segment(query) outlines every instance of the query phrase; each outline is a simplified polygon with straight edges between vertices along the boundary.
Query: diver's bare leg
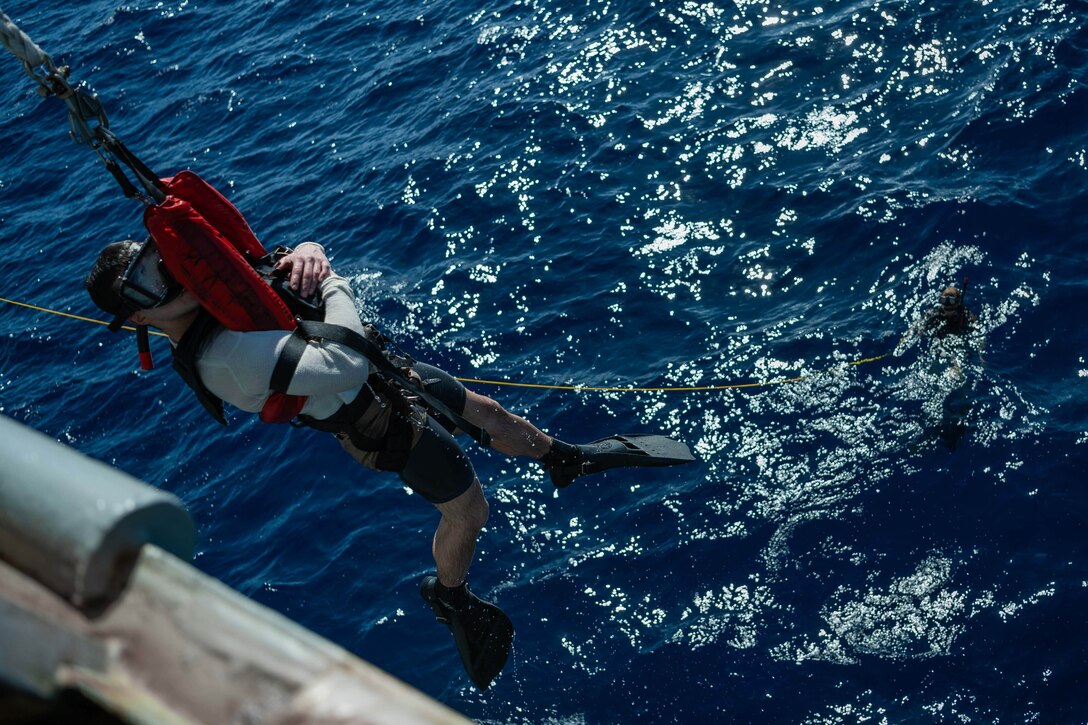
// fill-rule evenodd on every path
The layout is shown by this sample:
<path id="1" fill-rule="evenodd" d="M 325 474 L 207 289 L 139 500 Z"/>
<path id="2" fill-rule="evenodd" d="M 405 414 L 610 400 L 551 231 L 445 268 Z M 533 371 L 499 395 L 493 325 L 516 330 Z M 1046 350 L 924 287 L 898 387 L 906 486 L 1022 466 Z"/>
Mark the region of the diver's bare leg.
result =
<path id="1" fill-rule="evenodd" d="M 491 436 L 491 447 L 506 455 L 515 456 L 528 456 L 535 459 L 541 459 L 551 449 L 553 439 L 525 419 L 511 413 L 494 400 L 470 390 L 466 390 L 466 404 L 462 414 L 466 420 L 483 429 Z"/>
<path id="2" fill-rule="evenodd" d="M 443 586 L 454 588 L 464 582 L 475 551 L 477 538 L 488 517 L 489 507 L 478 479 L 468 489 L 452 501 L 435 505 L 442 515 L 434 536 L 432 549 L 439 580 Z"/>

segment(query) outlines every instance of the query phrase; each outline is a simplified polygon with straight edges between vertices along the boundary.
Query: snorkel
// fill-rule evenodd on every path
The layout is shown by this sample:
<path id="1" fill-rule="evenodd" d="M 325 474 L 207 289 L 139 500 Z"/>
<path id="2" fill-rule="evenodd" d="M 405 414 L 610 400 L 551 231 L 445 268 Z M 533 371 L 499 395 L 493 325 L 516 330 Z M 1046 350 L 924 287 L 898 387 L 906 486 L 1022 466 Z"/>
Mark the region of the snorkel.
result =
<path id="1" fill-rule="evenodd" d="M 177 297 L 183 289 L 172 277 L 166 269 L 151 237 L 148 237 L 136 250 L 120 279 L 117 292 L 129 310 L 151 309 L 165 305 Z M 147 325 L 135 324 L 139 360 L 142 370 L 152 370 L 154 365 L 150 349 L 149 336 Z M 125 312 L 118 315 L 110 326 L 111 332 L 119 329 L 130 312 Z"/>

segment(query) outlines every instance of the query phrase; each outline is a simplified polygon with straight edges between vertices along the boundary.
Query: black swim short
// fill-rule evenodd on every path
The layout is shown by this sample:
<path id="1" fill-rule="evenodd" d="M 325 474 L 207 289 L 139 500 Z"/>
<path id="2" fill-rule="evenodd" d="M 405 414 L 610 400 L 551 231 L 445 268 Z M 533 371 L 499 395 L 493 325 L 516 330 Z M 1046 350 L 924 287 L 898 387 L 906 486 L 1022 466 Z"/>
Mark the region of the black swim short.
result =
<path id="1" fill-rule="evenodd" d="M 469 488 L 476 477 L 470 461 L 451 434 L 456 428 L 455 424 L 443 416 L 429 412 L 427 428 L 410 454 L 406 464 L 400 475 L 408 486 L 432 503 L 444 503 L 457 497 Z M 453 411 L 459 413 L 464 410 L 466 399 L 465 387 L 447 372 L 426 363 L 415 362 L 411 369 L 419 375 L 425 389 Z"/>
<path id="2" fill-rule="evenodd" d="M 444 404 L 452 411 L 459 414 L 463 412 L 466 402 L 466 392 L 464 386 L 450 374 L 432 365 L 416 361 L 412 367 L 412 371 L 419 375 L 422 384 L 426 391 Z M 444 428 L 451 433 L 456 430 L 456 425 L 444 416 L 433 414 Z"/>
<path id="3" fill-rule="evenodd" d="M 405 467 L 400 471 L 400 477 L 411 489 L 433 504 L 445 503 L 456 498 L 466 491 L 474 482 L 476 475 L 469 459 L 450 433 L 441 426 L 435 419 L 428 416 L 427 425 L 408 457 Z"/>
<path id="4" fill-rule="evenodd" d="M 361 438 L 360 447 L 356 446 L 352 436 L 336 429 L 336 425 L 313 425 L 319 429 L 335 432 L 342 448 L 362 465 L 378 470 L 397 471 L 404 482 L 431 503 L 442 504 L 457 498 L 471 486 L 476 478 L 471 462 L 453 437 L 454 424 L 442 416 L 423 415 L 422 410 L 402 408 L 398 414 L 411 413 L 410 430 L 404 431 L 416 441 L 405 457 L 392 466 L 388 450 L 371 444 L 376 441 L 388 440 L 392 417 L 398 407 L 387 399 L 388 394 L 400 395 L 378 384 L 377 392 L 384 404 L 367 404 L 360 413 L 348 412 L 352 425 Z M 439 368 L 423 363 L 415 363 L 413 368 L 430 394 L 437 398 L 451 410 L 460 413 L 465 408 L 466 392 L 461 383 Z M 393 452 L 403 454 L 407 448 L 394 446 Z M 401 445 L 411 445 L 410 440 L 398 440 Z"/>

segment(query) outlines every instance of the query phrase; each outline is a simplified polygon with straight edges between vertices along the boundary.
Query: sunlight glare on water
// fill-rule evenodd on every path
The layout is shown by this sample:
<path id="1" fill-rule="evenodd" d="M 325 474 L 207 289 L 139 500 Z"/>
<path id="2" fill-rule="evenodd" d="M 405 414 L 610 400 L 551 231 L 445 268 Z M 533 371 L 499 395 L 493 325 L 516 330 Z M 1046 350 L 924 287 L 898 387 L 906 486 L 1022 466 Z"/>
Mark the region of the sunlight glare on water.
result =
<path id="1" fill-rule="evenodd" d="M 200 413 L 168 373 L 136 371 L 130 348 L 4 311 L 0 409 L 179 494 L 202 527 L 199 566 L 483 722 L 638 722 L 1079 721 L 1054 692 L 1084 689 L 1080 651 L 1066 652 L 1052 622 L 1070 622 L 1085 600 L 1080 483 L 1062 472 L 1085 448 L 1082 382 L 1088 375 L 1077 312 L 1083 305 L 1083 233 L 1075 220 L 1088 184 L 1083 133 L 1084 9 L 1070 2 L 623 2 L 378 5 L 237 2 L 229 13 L 184 2 L 24 9 L 51 48 L 73 46 L 70 60 L 109 102 L 115 126 L 161 169 L 189 165 L 216 182 L 270 244 L 320 239 L 355 291 L 359 308 L 411 354 L 465 377 L 577 389 L 481 387 L 561 439 L 583 442 L 614 433 L 661 432 L 689 443 L 697 466 L 606 472 L 558 492 L 537 464 L 470 450 L 492 506 L 472 582 L 513 616 L 519 633 L 512 663 L 490 692 L 477 693 L 460 674 L 451 643 L 417 599 L 418 576 L 428 570 L 435 513 L 396 482 L 327 458 L 319 443 L 233 417 L 228 430 L 190 425 Z M 3 84 L 10 148 L 0 172 L 5 240 L 36 240 L 1 294 L 87 311 L 78 283 L 92 241 L 136 233 L 138 209 L 113 207 L 72 160 L 60 110 L 42 105 L 15 65 Z M 913 331 L 945 285 L 967 281 L 966 304 L 979 318 L 971 335 L 934 340 Z M 147 436 L 146 425 L 188 435 Z"/>

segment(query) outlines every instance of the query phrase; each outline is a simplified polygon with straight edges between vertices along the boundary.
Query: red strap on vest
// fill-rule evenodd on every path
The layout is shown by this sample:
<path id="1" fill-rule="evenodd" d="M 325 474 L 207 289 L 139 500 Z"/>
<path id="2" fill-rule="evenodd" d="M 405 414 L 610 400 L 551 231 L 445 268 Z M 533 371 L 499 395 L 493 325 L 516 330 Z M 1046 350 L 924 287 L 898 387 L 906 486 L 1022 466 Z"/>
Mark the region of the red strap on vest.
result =
<path id="1" fill-rule="evenodd" d="M 307 398 L 303 396 L 290 395 L 282 392 L 273 392 L 265 403 L 260 412 L 260 419 L 266 423 L 285 423 L 290 421 L 300 414 Z"/>

